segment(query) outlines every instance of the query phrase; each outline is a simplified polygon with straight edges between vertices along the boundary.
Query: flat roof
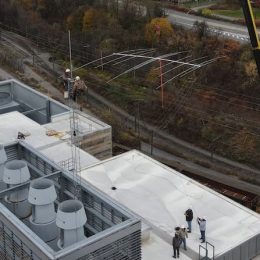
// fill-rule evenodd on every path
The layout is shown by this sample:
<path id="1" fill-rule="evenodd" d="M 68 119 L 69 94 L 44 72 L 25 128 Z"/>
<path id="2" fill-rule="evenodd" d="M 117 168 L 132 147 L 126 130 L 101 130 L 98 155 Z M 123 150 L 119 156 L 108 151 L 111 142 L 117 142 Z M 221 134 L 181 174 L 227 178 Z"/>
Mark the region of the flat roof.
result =
<path id="1" fill-rule="evenodd" d="M 171 243 L 171 239 L 175 232 L 174 228 L 186 223 L 184 216 L 184 212 L 191 206 L 194 212 L 193 231 L 189 236 L 187 243 L 188 248 L 187 255 L 194 253 L 198 255 L 200 241 L 199 239 L 200 235 L 199 228 L 196 222 L 197 217 L 207 216 L 207 228 L 206 235 L 207 241 L 215 246 L 215 256 L 219 256 L 246 241 L 260 234 L 260 216 L 256 213 L 228 198 L 214 191 L 170 168 L 135 150 L 134 150 L 106 160 L 86 169 L 82 170 L 81 177 L 136 213 L 152 227 L 154 233 L 162 238 L 168 243 L 168 248 L 172 248 Z M 165 259 L 171 259 L 172 255 L 168 255 Z M 111 187 L 117 187 L 113 191 Z M 159 259 L 155 257 L 151 259 Z"/>
<path id="2" fill-rule="evenodd" d="M 102 130 L 105 129 L 110 128 L 112 127 L 106 124 L 107 123 L 102 122 L 94 117 L 86 114 L 79 111 L 77 111 L 78 121 L 79 124 L 78 127 L 79 132 L 82 133 L 87 134 Z M 53 116 L 50 123 L 43 125 L 47 129 L 52 129 L 56 131 L 63 132 L 69 132 L 70 130 L 70 114 L 68 113 L 64 113 L 66 114 L 55 116 Z"/>
<path id="3" fill-rule="evenodd" d="M 0 115 L 0 143 L 5 145 L 17 141 L 18 132 L 21 132 L 29 136 L 26 136 L 24 142 L 28 144 L 42 153 L 46 155 L 49 159 L 58 164 L 62 165 L 61 162 L 64 162 L 65 169 L 71 169 L 67 166 L 72 163 L 68 161 L 71 159 L 71 148 L 66 139 L 70 137 L 66 137 L 67 133 L 63 133 L 59 136 L 50 136 L 46 135 L 47 130 L 44 126 L 39 124 L 31 119 L 20 113 L 16 111 Z M 80 150 L 81 167 L 86 167 L 100 161 L 97 158 L 82 150 Z"/>
<path id="4" fill-rule="evenodd" d="M 156 260 L 172 259 L 173 251 L 172 247 L 166 242 L 158 236 L 155 233 L 151 231 L 149 240 L 146 240 L 142 242 L 142 259 L 145 260 L 158 259 Z M 178 259 L 185 260 L 195 260 L 180 252 L 180 258 Z"/>
<path id="5" fill-rule="evenodd" d="M 72 156 L 71 147 L 68 143 L 64 142 L 56 144 L 55 144 L 49 147 L 46 147 L 42 149 L 38 149 L 38 152 L 39 151 L 46 156 L 51 160 L 64 168 L 68 170 L 72 170 L 72 165 L 73 167 L 72 160 Z M 90 165 L 92 165 L 98 162 L 99 162 L 99 160 L 93 156 L 86 152 L 81 149 L 79 149 L 80 167 L 84 168 Z"/>
<path id="6" fill-rule="evenodd" d="M 31 118 L 38 123 L 45 126 L 47 130 L 48 129 L 64 132 L 68 132 L 70 128 L 70 124 L 71 108 L 41 93 L 18 81 L 13 79 L 14 80 L 10 80 L 0 81 L 0 94 L 9 94 L 9 96 L 6 104 L 0 104 L 0 114 L 4 114 L 10 111 L 18 111 L 24 113 L 27 117 Z M 80 111 L 75 112 L 77 115 L 79 124 L 78 126 L 80 133 L 84 134 L 84 135 L 93 133 L 102 130 L 111 128 L 112 127 L 92 116 L 86 114 Z"/>

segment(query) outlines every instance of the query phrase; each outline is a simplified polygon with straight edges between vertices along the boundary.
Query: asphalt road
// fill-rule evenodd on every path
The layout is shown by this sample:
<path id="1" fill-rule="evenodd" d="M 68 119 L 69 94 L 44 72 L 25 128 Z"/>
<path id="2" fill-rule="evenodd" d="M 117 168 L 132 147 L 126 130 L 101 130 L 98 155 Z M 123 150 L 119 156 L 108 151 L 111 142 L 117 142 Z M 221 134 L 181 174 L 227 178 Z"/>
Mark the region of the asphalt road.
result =
<path id="1" fill-rule="evenodd" d="M 211 33 L 215 33 L 223 36 L 224 37 L 234 39 L 244 43 L 249 42 L 249 37 L 247 27 L 241 25 L 237 25 L 229 22 L 220 21 L 202 17 L 184 13 L 169 9 L 165 9 L 169 19 L 173 25 L 176 24 L 180 25 L 186 28 L 192 28 L 194 24 L 195 21 L 204 22 L 206 22 L 208 26 Z"/>

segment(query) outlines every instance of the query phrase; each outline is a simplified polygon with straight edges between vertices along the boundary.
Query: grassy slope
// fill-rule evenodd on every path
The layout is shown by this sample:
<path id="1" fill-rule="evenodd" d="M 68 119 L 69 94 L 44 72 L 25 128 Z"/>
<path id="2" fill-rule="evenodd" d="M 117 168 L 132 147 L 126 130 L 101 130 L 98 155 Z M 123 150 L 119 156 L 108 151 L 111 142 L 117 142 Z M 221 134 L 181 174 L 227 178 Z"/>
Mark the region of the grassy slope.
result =
<path id="1" fill-rule="evenodd" d="M 212 10 L 214 14 L 216 14 L 230 17 L 235 18 L 239 18 L 243 19 L 244 17 L 242 9 L 239 9 L 235 10 Z M 254 12 L 254 16 L 255 14 L 256 19 L 260 19 L 260 9 L 253 8 Z"/>

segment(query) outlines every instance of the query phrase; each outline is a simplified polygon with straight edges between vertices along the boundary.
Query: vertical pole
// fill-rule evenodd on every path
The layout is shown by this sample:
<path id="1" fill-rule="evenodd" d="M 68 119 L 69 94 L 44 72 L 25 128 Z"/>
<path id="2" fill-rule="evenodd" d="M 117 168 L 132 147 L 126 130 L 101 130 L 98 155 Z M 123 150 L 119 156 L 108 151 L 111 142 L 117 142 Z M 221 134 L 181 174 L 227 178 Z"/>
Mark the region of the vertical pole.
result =
<path id="1" fill-rule="evenodd" d="M 103 72 L 103 53 L 101 49 L 100 54 L 101 59 L 100 57 L 101 63 L 101 67 Z"/>
<path id="2" fill-rule="evenodd" d="M 153 154 L 153 141 L 154 133 L 152 129 L 151 135 L 151 139 L 150 148 L 151 148 L 150 153 L 151 157 Z"/>
<path id="3" fill-rule="evenodd" d="M 68 31 L 69 39 L 69 50 L 70 64 L 70 68 L 71 80 L 73 76 L 72 73 L 72 61 L 71 46 L 71 41 L 70 30 Z"/>
<path id="4" fill-rule="evenodd" d="M 138 134 L 139 146 L 139 150 L 141 150 L 141 146 L 140 135 L 140 101 L 138 101 Z"/>
<path id="5" fill-rule="evenodd" d="M 162 64 L 162 60 L 160 59 L 159 58 L 160 72 L 160 78 L 161 94 L 161 104 L 163 110 L 164 107 L 164 93 L 163 78 Z"/>
<path id="6" fill-rule="evenodd" d="M 119 18 L 119 0 L 117 0 L 117 12 L 116 10 L 117 14 L 117 18 Z"/>
<path id="7" fill-rule="evenodd" d="M 48 124 L 51 120 L 51 111 L 50 100 L 47 100 L 46 103 L 46 120 Z"/>
<path id="8" fill-rule="evenodd" d="M 133 73 L 134 81 L 135 83 L 136 75 L 136 70 L 134 69 Z M 133 60 L 134 64 L 133 64 L 135 68 L 135 58 Z"/>
<path id="9" fill-rule="evenodd" d="M 134 123 L 135 133 L 137 130 L 137 122 L 136 113 L 136 109 L 135 112 Z"/>

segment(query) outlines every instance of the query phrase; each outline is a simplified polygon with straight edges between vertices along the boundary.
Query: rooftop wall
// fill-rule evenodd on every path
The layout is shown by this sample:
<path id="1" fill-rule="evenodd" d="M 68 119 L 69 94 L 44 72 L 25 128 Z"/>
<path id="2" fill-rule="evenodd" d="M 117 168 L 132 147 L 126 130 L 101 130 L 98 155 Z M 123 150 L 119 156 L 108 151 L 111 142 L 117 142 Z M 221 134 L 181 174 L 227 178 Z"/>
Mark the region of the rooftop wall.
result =
<path id="1" fill-rule="evenodd" d="M 0 82 L 0 92 L 6 92 L 10 93 L 11 99 L 19 104 L 19 108 L 16 107 L 8 111 L 9 112 L 12 111 L 17 111 L 25 113 L 28 117 L 41 124 L 45 124 L 50 122 L 52 116 L 65 113 L 69 111 L 69 108 L 54 100 L 38 92 L 15 80 L 8 80 Z M 2 113 L 8 112 L 4 111 L 3 111 Z"/>
<path id="2" fill-rule="evenodd" d="M 70 246 L 60 250 L 52 245 L 45 243 L 31 230 L 27 219 L 19 220 L 14 213 L 5 206 L 5 197 L 17 190 L 24 189 L 31 184 L 27 183 L 1 191 L 0 192 L 0 259 L 105 259 L 130 259 L 137 260 L 141 259 L 141 225 L 140 220 L 128 210 L 109 198 L 89 184 L 85 182 L 78 177 L 72 176 L 70 172 L 63 170 L 49 159 L 22 142 L 18 142 L 7 146 L 6 150 L 8 161 L 16 159 L 21 159 L 27 162 L 31 175 L 31 179 L 42 178 L 52 179 L 58 196 L 55 205 L 56 209 L 60 202 L 69 199 L 74 199 L 77 193 L 83 204 L 87 217 L 87 222 L 84 226 L 84 233 L 87 238 Z"/>

